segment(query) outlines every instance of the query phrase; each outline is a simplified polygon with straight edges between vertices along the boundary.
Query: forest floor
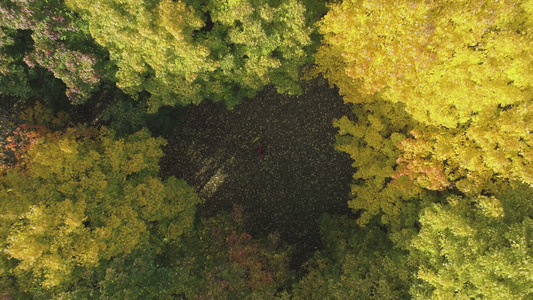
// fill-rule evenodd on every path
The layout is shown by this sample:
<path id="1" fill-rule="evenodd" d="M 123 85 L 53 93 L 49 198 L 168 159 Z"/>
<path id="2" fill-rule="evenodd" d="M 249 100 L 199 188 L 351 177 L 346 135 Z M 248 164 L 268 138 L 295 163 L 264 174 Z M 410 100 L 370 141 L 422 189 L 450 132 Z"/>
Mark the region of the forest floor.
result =
<path id="1" fill-rule="evenodd" d="M 346 203 L 350 198 L 350 185 L 354 171 L 349 156 L 334 149 L 336 129 L 331 125 L 334 119 L 347 115 L 353 118 L 350 106 L 345 104 L 336 89 L 331 89 L 322 77 L 304 83 L 304 94 L 296 96 L 278 94 L 273 87 L 268 87 L 253 98 L 244 100 L 232 110 L 228 110 L 224 103 L 205 102 L 197 106 L 188 107 L 184 120 L 167 139 L 169 144 L 165 149 L 165 156 L 161 162 L 161 174 L 163 178 L 172 175 L 186 180 L 206 201 L 198 208 L 203 215 L 210 216 L 222 210 L 230 210 L 234 204 L 242 206 L 247 217 L 246 229 L 253 234 L 265 234 L 278 232 L 283 240 L 295 246 L 293 266 L 297 267 L 309 258 L 310 254 L 321 246 L 319 231 L 316 221 L 323 213 L 341 214 L 351 213 Z M 257 152 L 259 143 L 263 151 L 263 160 Z"/>

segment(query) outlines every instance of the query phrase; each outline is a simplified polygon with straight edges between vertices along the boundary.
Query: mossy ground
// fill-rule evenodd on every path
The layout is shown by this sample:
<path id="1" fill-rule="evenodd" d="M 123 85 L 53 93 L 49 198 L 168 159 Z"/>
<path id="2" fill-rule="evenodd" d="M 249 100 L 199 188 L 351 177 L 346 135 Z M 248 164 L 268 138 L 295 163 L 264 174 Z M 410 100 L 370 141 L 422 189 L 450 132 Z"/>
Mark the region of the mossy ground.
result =
<path id="1" fill-rule="evenodd" d="M 227 110 L 224 104 L 205 102 L 197 106 L 189 106 L 184 121 L 168 138 L 168 145 L 165 150 L 166 155 L 161 162 L 161 173 L 163 177 L 173 175 L 187 180 L 206 200 L 200 208 L 201 213 L 208 216 L 220 211 L 229 209 L 235 204 L 242 205 L 248 218 L 247 225 L 250 232 L 257 234 L 279 232 L 283 240 L 295 246 L 296 253 L 294 261 L 297 265 L 304 262 L 312 251 L 320 247 L 319 229 L 315 220 L 325 213 L 350 213 L 347 203 L 350 197 L 350 185 L 354 171 L 349 156 L 334 150 L 336 129 L 332 125 L 333 119 L 352 114 L 350 106 L 345 104 L 336 89 L 331 89 L 323 78 L 318 78 L 304 84 L 304 94 L 297 96 L 280 95 L 272 87 L 267 88 L 252 99 L 246 99 L 232 110 Z M 262 161 L 257 151 L 259 142 L 263 150 Z"/>

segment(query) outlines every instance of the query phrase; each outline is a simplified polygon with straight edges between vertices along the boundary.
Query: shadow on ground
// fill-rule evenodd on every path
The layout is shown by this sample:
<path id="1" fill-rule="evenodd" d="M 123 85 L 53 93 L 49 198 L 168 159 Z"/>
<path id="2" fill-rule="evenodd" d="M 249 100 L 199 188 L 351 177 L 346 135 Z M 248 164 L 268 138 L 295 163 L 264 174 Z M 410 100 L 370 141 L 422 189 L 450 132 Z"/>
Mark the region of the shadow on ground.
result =
<path id="1" fill-rule="evenodd" d="M 350 107 L 344 104 L 336 89 L 330 89 L 324 78 L 318 78 L 304 84 L 304 95 L 296 96 L 279 95 L 274 89 L 269 87 L 252 99 L 246 99 L 232 110 L 227 110 L 223 103 L 206 103 L 189 107 L 184 121 L 168 139 L 169 144 L 165 150 L 166 155 L 161 162 L 162 177 L 173 175 L 187 180 L 207 202 L 199 209 L 206 215 L 229 209 L 235 204 L 241 204 L 249 218 L 247 223 L 249 232 L 262 234 L 279 231 L 283 240 L 296 246 L 296 254 L 294 263 L 298 265 L 306 260 L 309 253 L 320 247 L 319 231 L 315 220 L 324 213 L 349 213 L 348 203 L 353 171 L 349 155 L 334 150 L 336 129 L 332 125 L 332 119 L 351 114 Z M 262 161 L 257 151 L 259 142 L 263 150 Z"/>

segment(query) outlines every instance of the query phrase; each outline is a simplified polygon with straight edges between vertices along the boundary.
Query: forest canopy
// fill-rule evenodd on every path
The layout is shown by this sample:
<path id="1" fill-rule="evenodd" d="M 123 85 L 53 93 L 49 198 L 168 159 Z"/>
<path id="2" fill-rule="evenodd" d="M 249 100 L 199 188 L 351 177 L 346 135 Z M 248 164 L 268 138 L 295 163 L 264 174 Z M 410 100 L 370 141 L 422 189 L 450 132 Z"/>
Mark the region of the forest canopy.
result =
<path id="1" fill-rule="evenodd" d="M 528 299 L 533 297 L 533 106 L 533 0 L 503 1 L 469 0 L 351 0 L 329 1 L 303 0 L 87 0 L 8 0 L 0 3 L 0 290 L 0 299 L 328 299 Z M 286 101 L 302 101 L 316 96 L 303 88 L 317 76 L 337 92 L 347 110 L 325 125 L 338 133 L 327 146 L 351 160 L 352 184 L 344 202 L 349 215 L 325 214 L 316 221 L 318 245 L 304 253 L 285 236 L 251 221 L 253 205 L 219 209 L 216 193 L 205 194 L 207 188 L 224 183 L 224 165 L 237 164 L 234 156 L 222 162 L 220 153 L 206 146 L 202 151 L 215 153 L 195 166 L 163 158 L 182 146 L 193 160 L 200 155 L 182 142 L 221 141 L 217 133 L 233 127 L 218 123 L 205 137 L 204 131 L 187 128 L 181 123 L 188 114 L 211 102 L 221 102 L 232 112 L 270 87 Z M 252 116 L 234 112 L 232 122 L 244 127 L 258 155 L 245 168 L 267 169 L 277 145 L 267 145 L 250 118 L 262 117 L 263 105 Z M 210 182 L 199 184 L 195 178 L 177 178 L 161 171 L 163 164 L 176 164 L 170 169 L 219 168 Z M 301 139 L 315 135 L 294 132 L 303 111 L 298 110 L 279 133 L 301 149 L 319 147 Z M 320 185 L 328 182 L 304 181 L 294 175 L 288 185 Z M 230 192 L 235 204 L 260 200 L 240 200 L 244 186 Z M 209 127 L 210 116 L 201 116 L 195 127 Z M 326 194 L 321 207 L 306 207 L 305 212 L 319 210 L 332 200 Z M 235 147 L 248 147 L 237 143 L 235 131 L 228 134 Z M 313 110 L 329 109 L 326 97 Z M 171 132 L 193 137 L 177 142 Z M 310 201 L 299 201 L 297 205 L 312 205 Z"/>
<path id="2" fill-rule="evenodd" d="M 309 60 L 310 28 L 306 19 L 304 6 L 296 0 L 285 0 L 274 6 L 265 1 L 149 1 L 140 3 L 136 1 L 85 1 L 67 0 L 67 4 L 88 20 L 90 32 L 97 43 L 109 50 L 111 60 L 118 66 L 117 77 L 117 86 L 132 94 L 145 91 L 150 93 L 150 111 L 156 111 L 162 105 L 198 103 L 204 99 L 216 101 L 224 100 L 230 107 L 238 103 L 245 96 L 252 96 L 265 85 L 272 84 L 281 92 L 297 93 L 301 91 L 299 84 L 299 69 Z"/>

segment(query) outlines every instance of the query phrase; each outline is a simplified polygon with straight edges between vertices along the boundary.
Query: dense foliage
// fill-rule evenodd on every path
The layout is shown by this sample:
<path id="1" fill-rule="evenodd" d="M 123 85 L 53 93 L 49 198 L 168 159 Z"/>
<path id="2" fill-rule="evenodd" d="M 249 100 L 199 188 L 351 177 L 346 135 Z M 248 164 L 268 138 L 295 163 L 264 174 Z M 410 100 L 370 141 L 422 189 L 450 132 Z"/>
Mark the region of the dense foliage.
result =
<path id="1" fill-rule="evenodd" d="M 179 257 L 181 265 L 190 275 L 190 281 L 187 285 L 185 295 L 191 299 L 243 299 L 247 297 L 258 299 L 266 299 L 273 298 L 279 289 L 286 288 L 291 275 L 289 268 L 289 261 L 290 249 L 283 245 L 278 235 L 272 234 L 265 238 L 254 238 L 244 230 L 244 217 L 242 208 L 234 206 L 234 210 L 229 213 L 224 213 L 208 219 L 202 219 L 198 229 L 185 245 L 183 257 Z"/>
<path id="2" fill-rule="evenodd" d="M 110 51 L 111 59 L 119 68 L 117 74 L 118 86 L 130 94 L 136 94 L 143 91 L 150 92 L 150 110 L 154 112 L 163 105 L 198 103 L 204 99 L 223 100 L 230 106 L 237 104 L 244 96 L 252 96 L 267 84 L 274 84 L 280 92 L 296 93 L 301 92 L 299 68 L 309 60 L 306 46 L 310 44 L 311 28 L 307 25 L 304 6 L 296 0 L 281 1 L 278 5 L 273 6 L 266 1 L 150 1 L 140 4 L 135 1 L 85 1 L 67 0 L 70 6 L 84 15 L 90 24 L 90 31 L 96 41 Z"/>
<path id="3" fill-rule="evenodd" d="M 408 289 L 411 278 L 412 267 L 406 266 L 405 261 L 407 257 L 405 251 L 393 249 L 393 244 L 382 229 L 376 226 L 360 227 L 353 220 L 346 217 L 333 217 L 325 214 L 320 221 L 322 229 L 321 233 L 325 249 L 317 252 L 310 262 L 309 272 L 295 287 L 293 294 L 293 299 L 404 299 L 408 297 Z"/>
<path id="4" fill-rule="evenodd" d="M 324 35 L 324 42 L 316 56 L 319 67 L 341 90 L 348 102 L 361 102 L 358 92 L 372 94 L 384 90 L 384 97 L 393 102 L 403 102 L 414 118 L 424 123 L 454 128 L 471 121 L 472 117 L 480 112 L 529 101 L 532 97 L 530 86 L 533 74 L 530 51 L 533 41 L 531 35 L 531 3 L 527 1 L 484 1 L 480 0 L 460 1 L 418 1 L 402 0 L 393 2 L 376 0 L 351 0 L 335 3 L 320 24 L 320 30 Z"/>
<path id="5" fill-rule="evenodd" d="M 363 212 L 356 222 L 363 226 L 385 225 L 395 247 L 408 251 L 408 266 L 417 269 L 411 276 L 409 294 L 416 299 L 444 299 L 465 298 L 488 299 L 518 299 L 531 297 L 532 239 L 530 225 L 532 215 L 529 207 L 532 180 L 530 114 L 533 61 L 531 55 L 533 40 L 531 33 L 531 1 L 398 1 L 394 2 L 356 0 L 336 2 L 318 25 L 325 39 L 316 54 L 316 72 L 323 72 L 332 84 L 338 86 L 346 101 L 354 103 L 354 118 L 343 117 L 333 123 L 339 130 L 337 149 L 347 153 L 354 159 L 355 174 L 350 207 Z M 324 272 L 329 266 L 315 267 L 314 272 Z M 331 255 L 326 259 L 340 261 Z"/>
<path id="6" fill-rule="evenodd" d="M 66 94 L 73 103 L 83 103 L 89 99 L 92 91 L 96 89 L 101 79 L 107 76 L 105 51 L 96 45 L 87 30 L 87 25 L 69 10 L 62 0 L 46 1 L 15 1 L 7 0 L 0 4 L 0 64 L 0 72 L 4 75 L 0 77 L 0 93 L 25 97 L 32 96 L 40 96 L 38 92 L 43 90 L 41 86 L 45 80 L 50 80 L 54 77 L 60 79 L 66 86 Z"/>
<path id="7" fill-rule="evenodd" d="M 416 276 L 423 283 L 411 286 L 411 295 L 417 299 L 440 299 L 463 298 L 488 299 L 520 299 L 532 297 L 533 289 L 533 267 L 531 242 L 533 231 L 533 212 L 532 191 L 530 187 L 517 185 L 515 189 L 498 193 L 494 196 L 484 196 L 470 197 L 450 196 L 440 203 L 431 204 L 420 212 L 421 230 L 412 241 L 410 259 L 419 267 Z"/>
<path id="8" fill-rule="evenodd" d="M 530 299 L 533 295 L 533 144 L 530 127 L 533 121 L 533 1 L 437 0 L 348 0 L 331 2 L 306 0 L 98 0 L 8 0 L 0 3 L 0 200 L 0 299 L 407 299 Z M 353 180 L 348 207 L 355 213 L 350 216 L 325 215 L 319 219 L 322 247 L 309 256 L 304 273 L 291 268 L 291 255 L 298 252 L 275 232 L 257 232 L 261 226 L 247 226 L 246 211 L 236 205 L 232 211 L 196 211 L 202 200 L 182 178 L 161 177 L 159 163 L 167 142 L 161 137 L 178 127 L 184 110 L 179 107 L 208 100 L 225 102 L 229 108 L 271 84 L 280 93 L 301 94 L 301 73 L 305 78 L 321 75 L 337 88 L 352 112 L 331 122 L 338 131 L 335 148 L 352 158 Z M 58 113 L 58 103 L 67 98 L 67 112 Z M 6 110 L 6 103 L 25 103 Z"/>
<path id="9" fill-rule="evenodd" d="M 198 198 L 186 183 L 173 177 L 162 180 L 158 177 L 158 162 L 163 153 L 159 148 L 165 140 L 151 138 L 148 130 L 141 131 L 122 139 L 115 139 L 114 132 L 104 129 L 67 128 L 64 132 L 52 132 L 44 128 L 30 137 L 30 142 L 23 148 L 17 164 L 10 166 L 5 175 L 0 178 L 0 197 L 2 205 L 2 242 L 5 254 L 11 260 L 15 259 L 18 263 L 11 271 L 22 291 L 57 288 L 62 289 L 76 282 L 82 275 L 80 268 L 96 267 L 103 261 L 129 253 L 148 244 L 160 248 L 166 243 L 177 243 L 181 234 L 190 231 Z"/>
<path id="10" fill-rule="evenodd" d="M 348 102 L 374 102 L 372 95 L 379 92 L 382 98 L 391 102 L 405 104 L 405 109 L 420 125 L 411 134 L 413 138 L 402 142 L 400 149 L 406 151 L 402 156 L 402 164 L 406 167 L 401 175 L 409 175 L 413 178 L 424 177 L 418 181 L 427 181 L 426 187 L 438 189 L 454 186 L 464 192 L 479 193 L 492 177 L 510 178 L 533 184 L 529 125 L 531 119 L 529 106 L 532 98 L 533 64 L 531 53 L 533 43 L 530 1 L 421 1 L 397 1 L 392 5 L 385 1 L 361 1 L 342 1 L 332 6 L 320 24 L 320 30 L 324 35 L 324 42 L 316 55 L 318 70 L 325 73 L 332 83 L 338 86 Z M 423 168 L 431 168 L 432 172 L 426 172 Z"/>

